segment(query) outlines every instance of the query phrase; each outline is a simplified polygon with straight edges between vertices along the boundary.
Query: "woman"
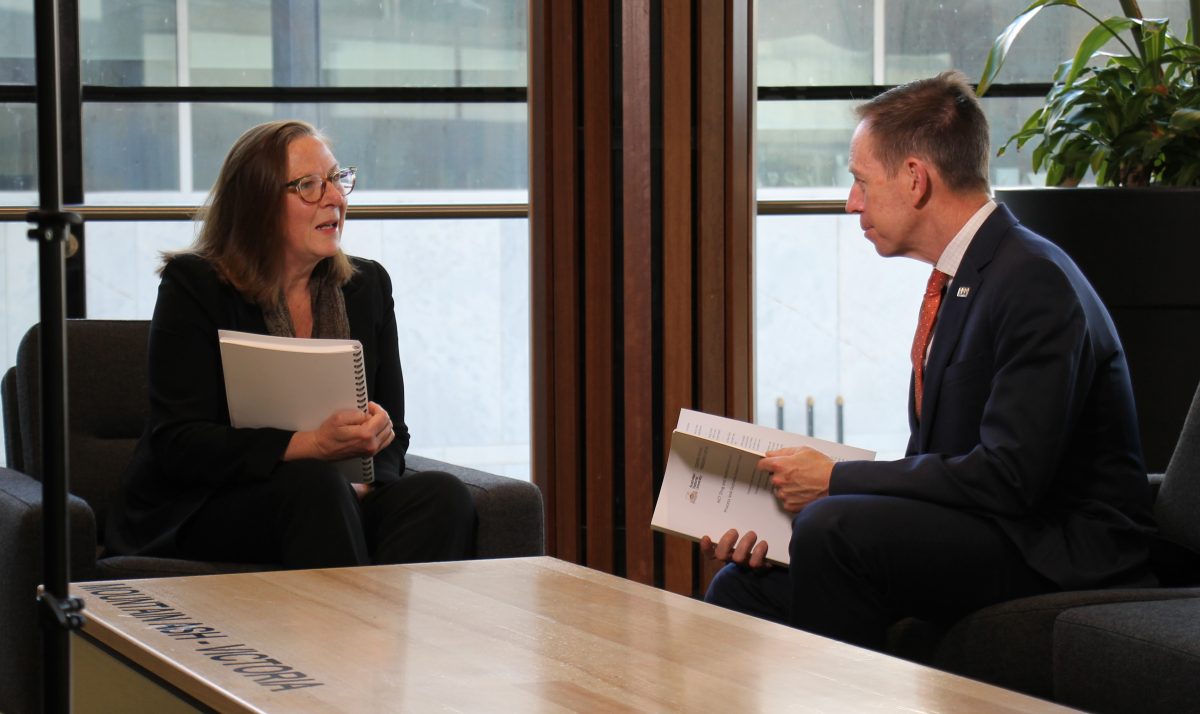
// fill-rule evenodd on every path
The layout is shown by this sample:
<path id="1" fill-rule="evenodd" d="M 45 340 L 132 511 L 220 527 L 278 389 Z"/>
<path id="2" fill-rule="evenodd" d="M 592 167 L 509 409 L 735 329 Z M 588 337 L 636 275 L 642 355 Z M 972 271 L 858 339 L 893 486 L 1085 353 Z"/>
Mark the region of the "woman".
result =
<path id="1" fill-rule="evenodd" d="M 166 256 L 149 338 L 150 418 L 127 471 L 124 495 L 108 522 L 107 544 L 112 552 L 216 561 L 278 563 L 291 569 L 467 558 L 473 539 L 474 509 L 465 485 L 442 472 L 405 473 L 404 458 L 410 439 L 404 420 L 403 386 L 390 278 L 379 263 L 345 256 L 339 243 L 356 170 L 339 167 L 326 140 L 311 126 L 301 121 L 277 121 L 251 128 L 232 146 L 213 188 L 196 242 L 189 250 Z M 283 336 L 357 339 L 363 344 L 370 402 L 368 413 L 349 411 L 332 414 L 314 431 L 231 428 L 226 402 L 217 335 L 218 328 Z M 348 483 L 331 462 L 364 455 L 374 457 L 376 481 L 370 485 Z"/>

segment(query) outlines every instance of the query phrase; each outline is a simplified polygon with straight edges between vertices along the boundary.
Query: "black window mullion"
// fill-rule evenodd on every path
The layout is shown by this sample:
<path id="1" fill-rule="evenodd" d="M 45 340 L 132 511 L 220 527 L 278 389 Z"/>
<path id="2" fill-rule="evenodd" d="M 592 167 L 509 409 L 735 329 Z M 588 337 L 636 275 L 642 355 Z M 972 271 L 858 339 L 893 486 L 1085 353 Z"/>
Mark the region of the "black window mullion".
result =
<path id="1" fill-rule="evenodd" d="M 230 87 L 198 86 L 180 87 L 83 85 L 82 92 L 84 102 L 151 103 L 295 103 L 525 103 L 528 90 L 524 87 L 319 87 L 313 86 L 291 87 Z"/>
<path id="2" fill-rule="evenodd" d="M 760 101 L 802 101 L 841 100 L 864 101 L 872 98 L 891 88 L 891 86 L 871 85 L 828 85 L 824 86 L 758 86 L 756 98 Z M 1046 83 L 1021 83 L 1017 84 L 992 84 L 988 91 L 988 97 L 1044 97 L 1051 89 L 1053 85 Z"/>
<path id="3" fill-rule="evenodd" d="M 59 0 L 60 55 L 62 59 L 60 100 L 61 112 L 61 150 L 63 203 L 67 206 L 82 204 L 84 192 L 82 123 L 81 68 L 78 4 L 77 0 Z M 70 227 L 77 246 L 73 253 L 68 248 L 68 257 L 65 264 L 66 314 L 67 318 L 83 318 L 87 316 L 85 269 L 85 226 L 81 224 Z"/>

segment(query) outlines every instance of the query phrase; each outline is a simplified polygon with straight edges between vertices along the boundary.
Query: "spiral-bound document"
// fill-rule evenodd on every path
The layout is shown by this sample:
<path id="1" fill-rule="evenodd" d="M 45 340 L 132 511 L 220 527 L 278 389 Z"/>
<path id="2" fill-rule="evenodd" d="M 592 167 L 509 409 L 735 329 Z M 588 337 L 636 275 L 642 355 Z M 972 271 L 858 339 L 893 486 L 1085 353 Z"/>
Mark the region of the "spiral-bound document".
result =
<path id="1" fill-rule="evenodd" d="M 232 427 L 244 428 L 268 427 L 295 431 L 314 430 L 335 411 L 353 409 L 366 412 L 369 405 L 361 342 L 354 340 L 288 338 L 225 330 L 218 331 L 227 398 Z M 342 460 L 336 464 L 349 481 L 369 483 L 374 480 L 373 458 L 368 457 Z"/>

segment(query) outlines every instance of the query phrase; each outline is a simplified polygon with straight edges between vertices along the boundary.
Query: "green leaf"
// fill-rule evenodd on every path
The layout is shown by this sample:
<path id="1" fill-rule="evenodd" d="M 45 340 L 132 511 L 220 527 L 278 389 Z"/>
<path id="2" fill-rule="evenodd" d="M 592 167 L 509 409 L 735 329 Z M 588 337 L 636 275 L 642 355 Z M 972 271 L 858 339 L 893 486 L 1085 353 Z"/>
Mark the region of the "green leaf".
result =
<path id="1" fill-rule="evenodd" d="M 982 97 L 993 83 L 1001 68 L 1013 43 L 1025 26 L 1044 8 L 1057 5 L 1065 5 L 1078 7 L 1078 2 L 1074 0 L 1038 0 L 1033 3 L 1017 16 L 995 40 L 986 60 L 981 78 L 976 90 L 976 94 Z"/>
<path id="2" fill-rule="evenodd" d="M 1182 43 L 1171 44 L 1168 49 L 1163 54 L 1164 60 L 1189 64 L 1200 64 L 1200 48 L 1194 45 Z"/>
<path id="3" fill-rule="evenodd" d="M 1050 165 L 1050 167 L 1047 173 L 1046 184 L 1049 186 L 1057 186 L 1061 184 L 1065 175 L 1065 167 L 1060 163 L 1055 163 Z"/>
<path id="4" fill-rule="evenodd" d="M 1128 18 L 1120 17 L 1112 17 L 1092 29 L 1081 42 L 1076 52 L 1069 71 L 1063 81 L 1064 84 L 1070 85 L 1088 65 L 1095 53 L 1112 39 L 1119 38 L 1118 33 L 1130 29 L 1135 23 Z"/>
<path id="5" fill-rule="evenodd" d="M 1142 28 L 1143 52 L 1143 58 L 1147 65 L 1156 64 L 1160 59 L 1165 48 L 1167 29 L 1167 21 L 1160 19 L 1142 19 L 1134 21 Z"/>
<path id="6" fill-rule="evenodd" d="M 1033 112 L 1023 125 L 1019 133 L 1025 133 L 1036 129 L 1040 129 L 1044 124 L 1048 109 L 1044 107 Z"/>
<path id="7" fill-rule="evenodd" d="M 1170 117 L 1169 126 L 1171 130 L 1179 132 L 1187 132 L 1197 130 L 1200 126 L 1200 108 L 1195 108 L 1185 107 L 1177 110 L 1172 113 Z"/>
<path id="8" fill-rule="evenodd" d="M 1048 152 L 1048 145 L 1044 142 L 1036 147 L 1032 153 L 1031 158 L 1031 165 L 1034 172 L 1037 172 L 1040 168 L 1046 157 Z"/>
<path id="9" fill-rule="evenodd" d="M 1172 183 L 1178 186 L 1195 186 L 1200 185 L 1200 161 L 1196 161 L 1189 164 L 1179 171 Z"/>
<path id="10" fill-rule="evenodd" d="M 1115 55 L 1108 53 L 1097 53 L 1097 56 L 1105 56 L 1107 60 L 1107 65 L 1114 65 L 1135 72 L 1142 69 L 1143 65 L 1137 58 L 1126 55 Z"/>

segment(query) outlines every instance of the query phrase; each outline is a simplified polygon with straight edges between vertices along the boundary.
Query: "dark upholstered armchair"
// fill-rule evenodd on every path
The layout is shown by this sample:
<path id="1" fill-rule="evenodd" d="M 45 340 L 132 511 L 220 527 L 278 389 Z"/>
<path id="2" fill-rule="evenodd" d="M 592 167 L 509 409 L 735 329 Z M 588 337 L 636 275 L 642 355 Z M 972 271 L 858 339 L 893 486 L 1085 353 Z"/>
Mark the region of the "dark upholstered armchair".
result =
<path id="1" fill-rule="evenodd" d="M 953 623 L 936 624 L 914 620 L 901 621 L 889 634 L 889 648 L 894 654 L 1078 708 L 1105 714 L 1195 711 L 1200 704 L 1200 391 L 1198 387 L 1165 474 L 1150 475 L 1156 493 L 1155 514 L 1161 537 L 1152 550 L 1152 559 L 1163 586 L 1154 588 L 1124 588 L 1052 593 L 1005 602 L 981 609 Z"/>
<path id="2" fill-rule="evenodd" d="M 67 343 L 71 577 L 73 581 L 190 575 L 270 569 L 269 565 L 230 564 L 141 557 L 104 555 L 105 520 L 143 426 L 148 407 L 146 358 L 149 329 L 148 321 L 70 320 L 67 324 Z M 41 656 L 35 592 L 42 579 L 42 506 L 40 421 L 36 396 L 39 390 L 37 326 L 27 333 L 19 346 L 17 362 L 3 377 L 3 414 L 8 468 L 0 468 L 0 711 L 18 713 L 37 710 Z M 543 505 L 540 490 L 530 483 L 457 466 L 410 454 L 407 459 L 409 469 L 446 471 L 459 477 L 472 490 L 478 515 L 476 555 L 481 558 L 531 556 L 544 554 Z"/>

